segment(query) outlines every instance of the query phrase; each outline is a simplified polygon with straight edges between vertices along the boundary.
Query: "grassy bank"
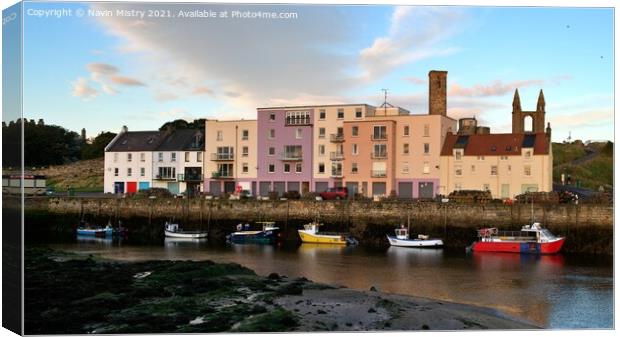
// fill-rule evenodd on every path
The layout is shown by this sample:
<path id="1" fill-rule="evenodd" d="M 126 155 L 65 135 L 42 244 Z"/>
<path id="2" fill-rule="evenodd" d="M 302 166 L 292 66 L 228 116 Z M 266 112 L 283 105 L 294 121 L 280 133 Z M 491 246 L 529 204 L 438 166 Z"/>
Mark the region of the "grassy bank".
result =
<path id="1" fill-rule="evenodd" d="M 488 309 L 426 299 L 386 294 L 374 291 L 363 292 L 315 283 L 302 278 L 292 279 L 274 274 L 264 277 L 258 276 L 251 270 L 236 264 L 217 264 L 210 261 L 153 261 L 134 263 L 125 263 L 96 260 L 92 256 L 68 254 L 41 248 L 26 249 L 25 273 L 25 334 L 132 333 L 233 332 L 390 330 L 461 329 L 522 329 L 535 327 Z"/>

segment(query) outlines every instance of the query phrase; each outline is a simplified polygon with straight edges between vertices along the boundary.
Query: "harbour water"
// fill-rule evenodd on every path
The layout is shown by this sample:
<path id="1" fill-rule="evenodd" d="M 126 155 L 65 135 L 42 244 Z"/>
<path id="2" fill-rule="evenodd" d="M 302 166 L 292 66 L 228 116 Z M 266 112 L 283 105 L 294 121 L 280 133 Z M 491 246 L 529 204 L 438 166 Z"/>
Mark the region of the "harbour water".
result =
<path id="1" fill-rule="evenodd" d="M 380 291 L 431 298 L 494 308 L 545 328 L 556 329 L 576 329 L 580 328 L 601 329 L 613 328 L 613 265 L 611 257 L 565 255 L 539 256 L 499 253 L 472 253 L 439 249 L 419 249 L 392 247 L 381 250 L 373 250 L 358 246 L 345 247 L 315 244 L 288 248 L 268 245 L 213 245 L 203 240 L 167 239 L 162 243 L 147 245 L 134 245 L 102 239 L 81 239 L 73 242 L 48 245 L 53 249 L 90 254 L 103 258 L 122 261 L 167 260 L 211 260 L 217 262 L 234 262 L 255 270 L 258 274 L 265 275 L 273 272 L 290 277 L 305 277 L 316 282 L 340 285 L 359 290 L 367 290 L 372 286 Z"/>

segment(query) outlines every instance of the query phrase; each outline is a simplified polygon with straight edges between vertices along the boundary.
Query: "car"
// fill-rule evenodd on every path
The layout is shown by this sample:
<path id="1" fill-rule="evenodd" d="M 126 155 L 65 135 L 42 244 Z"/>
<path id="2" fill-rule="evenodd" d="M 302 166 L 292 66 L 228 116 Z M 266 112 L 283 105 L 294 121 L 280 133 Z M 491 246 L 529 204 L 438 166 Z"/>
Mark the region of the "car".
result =
<path id="1" fill-rule="evenodd" d="M 253 197 L 252 192 L 249 190 L 245 189 L 241 191 L 239 195 L 241 199 L 252 199 Z"/>
<path id="2" fill-rule="evenodd" d="M 348 191 L 347 187 L 332 187 L 321 193 L 320 194 L 321 198 L 324 200 L 331 200 L 335 199 L 337 200 L 342 199 L 346 199 L 348 195 Z"/>

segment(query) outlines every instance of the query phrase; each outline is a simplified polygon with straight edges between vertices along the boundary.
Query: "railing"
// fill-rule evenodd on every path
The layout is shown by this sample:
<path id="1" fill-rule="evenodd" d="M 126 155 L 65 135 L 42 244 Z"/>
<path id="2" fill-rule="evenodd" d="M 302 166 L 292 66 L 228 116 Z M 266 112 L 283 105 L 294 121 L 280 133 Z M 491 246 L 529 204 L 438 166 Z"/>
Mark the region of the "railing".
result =
<path id="1" fill-rule="evenodd" d="M 378 153 L 372 152 L 371 155 L 371 159 L 386 159 L 387 157 L 387 152 L 376 152 Z"/>
<path id="2" fill-rule="evenodd" d="M 176 178 L 176 176 L 168 175 L 155 175 L 154 179 L 157 180 L 175 180 Z"/>
<path id="3" fill-rule="evenodd" d="M 178 181 L 183 182 L 203 181 L 203 175 L 201 174 L 189 174 L 187 175 L 183 174 L 179 174 L 177 175 Z"/>
<path id="4" fill-rule="evenodd" d="M 373 141 L 382 140 L 387 140 L 387 134 L 385 133 L 381 133 L 379 134 L 373 134 L 372 133 L 371 138 Z"/>
<path id="5" fill-rule="evenodd" d="M 378 178 L 382 178 L 387 177 L 387 170 L 371 170 L 371 177 Z"/>
<path id="6" fill-rule="evenodd" d="M 211 153 L 211 160 L 214 161 L 229 161 L 234 160 L 234 153 Z"/>
<path id="7" fill-rule="evenodd" d="M 304 158 L 303 157 L 301 153 L 280 153 L 280 159 L 283 161 L 300 161 Z"/>
<path id="8" fill-rule="evenodd" d="M 338 133 L 336 134 L 330 134 L 330 141 L 333 142 L 343 142 L 344 140 L 344 134 Z"/>
<path id="9" fill-rule="evenodd" d="M 309 125 L 311 124 L 311 120 L 309 116 L 304 116 L 306 117 L 286 117 L 285 120 L 285 125 L 289 126 L 290 125 Z"/>
<path id="10" fill-rule="evenodd" d="M 211 175 L 213 179 L 222 179 L 231 178 L 233 177 L 232 172 L 224 172 L 216 171 L 211 173 L 213 174 Z"/>
<path id="11" fill-rule="evenodd" d="M 333 178 L 342 178 L 343 176 L 343 174 L 341 170 L 339 171 L 332 171 L 330 176 Z"/>
<path id="12" fill-rule="evenodd" d="M 340 152 L 330 152 L 330 159 L 334 161 L 344 160 L 344 153 Z"/>

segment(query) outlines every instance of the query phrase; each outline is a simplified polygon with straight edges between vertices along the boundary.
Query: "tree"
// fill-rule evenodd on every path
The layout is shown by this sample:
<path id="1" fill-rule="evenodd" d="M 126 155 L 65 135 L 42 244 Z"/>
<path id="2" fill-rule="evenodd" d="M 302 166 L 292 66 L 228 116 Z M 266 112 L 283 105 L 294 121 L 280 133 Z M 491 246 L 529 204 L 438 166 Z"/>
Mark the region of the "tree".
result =
<path id="1" fill-rule="evenodd" d="M 108 132 L 102 132 L 96 137 L 95 137 L 91 144 L 85 144 L 82 149 L 81 155 L 82 159 L 91 159 L 103 157 L 105 148 L 111 141 L 116 135 L 116 133 Z"/>

